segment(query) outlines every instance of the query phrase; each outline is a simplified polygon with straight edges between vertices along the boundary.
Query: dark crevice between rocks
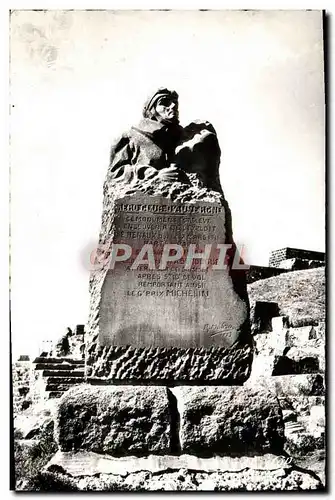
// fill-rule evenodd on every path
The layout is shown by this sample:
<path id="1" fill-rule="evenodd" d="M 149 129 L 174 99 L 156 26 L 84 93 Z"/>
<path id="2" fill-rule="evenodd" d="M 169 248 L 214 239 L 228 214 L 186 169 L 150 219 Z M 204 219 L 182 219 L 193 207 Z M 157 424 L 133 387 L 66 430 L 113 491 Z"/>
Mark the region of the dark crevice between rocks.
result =
<path id="1" fill-rule="evenodd" d="M 93 386 L 124 386 L 128 385 L 137 386 L 164 386 L 170 388 L 181 386 L 193 386 L 197 387 L 202 386 L 229 386 L 227 387 L 236 386 L 243 386 L 249 376 L 243 376 L 243 380 L 235 380 L 233 376 L 225 378 L 224 380 L 220 379 L 209 380 L 203 379 L 199 379 L 189 380 L 168 378 L 156 379 L 142 379 L 138 378 L 124 379 L 102 379 L 91 377 L 85 379 L 86 383 Z"/>
<path id="2" fill-rule="evenodd" d="M 292 471 L 293 470 L 309 475 L 318 481 L 322 484 L 322 488 L 321 488 L 318 490 L 317 491 L 323 490 L 327 490 L 328 482 L 327 480 L 326 482 L 326 486 L 321 479 L 315 472 L 310 469 L 308 469 L 298 466 L 294 464 L 292 467 Z"/>
<path id="3" fill-rule="evenodd" d="M 272 376 L 292 375 L 296 375 L 310 373 L 318 373 L 320 370 L 319 364 L 319 360 L 314 358 L 315 357 L 308 356 L 298 361 L 292 359 L 285 355 L 281 356 L 275 356 L 274 367 L 272 372 Z"/>
<path id="4" fill-rule="evenodd" d="M 180 430 L 180 414 L 178 408 L 178 402 L 176 397 L 171 390 L 167 389 L 167 395 L 169 403 L 170 415 L 170 428 L 171 450 L 171 454 L 176 455 L 181 455 Z"/>
<path id="5" fill-rule="evenodd" d="M 311 395 L 323 395 L 325 394 L 325 390 L 323 380 L 324 382 L 323 376 L 319 374 L 319 375 L 316 376 L 314 381 L 313 384 Z"/>

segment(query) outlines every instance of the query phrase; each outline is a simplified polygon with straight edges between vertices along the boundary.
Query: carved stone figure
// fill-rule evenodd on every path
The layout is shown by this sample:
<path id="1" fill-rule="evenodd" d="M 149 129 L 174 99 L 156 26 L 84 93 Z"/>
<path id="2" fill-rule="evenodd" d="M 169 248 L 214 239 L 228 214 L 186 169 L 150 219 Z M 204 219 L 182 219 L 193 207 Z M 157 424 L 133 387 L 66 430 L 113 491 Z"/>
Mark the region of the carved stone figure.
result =
<path id="1" fill-rule="evenodd" d="M 122 135 L 111 148 L 110 163 L 108 174 L 108 181 L 113 181 L 129 183 L 135 180 L 151 179 L 157 177 L 161 180 L 173 181 L 180 179 L 177 168 L 172 165 L 176 147 L 182 136 L 182 128 L 179 124 L 178 113 L 178 93 L 162 88 L 156 91 L 147 101 L 143 110 L 143 118 L 138 125 Z"/>
<path id="2" fill-rule="evenodd" d="M 245 270 L 233 266 L 238 260 L 232 231 L 231 214 L 220 183 L 219 172 L 221 152 L 216 132 L 212 124 L 206 121 L 195 121 L 183 128 L 179 123 L 178 93 L 161 87 L 145 103 L 142 120 L 119 138 L 111 148 L 110 162 L 104 186 L 103 212 L 97 259 L 101 265 L 92 272 L 90 282 L 91 297 L 86 346 L 86 375 L 91 381 L 102 377 L 107 384 L 115 379 L 178 380 L 219 381 L 226 384 L 239 384 L 244 382 L 250 374 L 252 352 Z M 219 271 L 205 271 L 196 264 L 191 273 L 180 262 L 167 273 L 160 273 L 155 261 L 164 243 L 182 245 L 188 256 L 191 247 L 200 249 L 204 243 L 211 248 L 215 242 L 228 246 L 225 262 L 227 267 Z M 123 245 L 130 258 L 143 259 L 148 247 L 152 248 L 152 262 L 145 272 L 126 263 L 116 269 L 109 267 L 109 257 L 115 253 L 114 243 Z"/>
<path id="3" fill-rule="evenodd" d="M 224 196 L 219 177 L 219 171 L 221 152 L 216 132 L 212 124 L 207 121 L 195 121 L 183 128 L 179 123 L 178 95 L 176 91 L 160 88 L 147 99 L 142 112 L 143 117 L 138 125 L 132 127 L 114 142 L 111 148 L 110 161 L 104 186 L 104 201 L 102 230 L 100 234 L 100 245 L 105 243 L 110 227 L 110 201 L 119 197 L 140 192 L 167 197 L 174 201 L 188 202 L 192 201 L 207 201 L 219 203 L 225 207 L 227 242 L 233 243 L 230 208 Z"/>
<path id="4" fill-rule="evenodd" d="M 178 94 L 165 88 L 159 88 L 146 102 L 143 109 L 143 117 L 139 124 L 123 134 L 112 146 L 106 184 L 119 186 L 123 184 L 129 189 L 141 187 L 141 191 L 147 192 L 165 182 L 170 184 L 176 182 L 180 184 L 177 189 L 170 190 L 170 196 L 174 199 L 177 190 L 185 192 L 192 184 L 197 188 L 206 188 L 222 193 L 219 177 L 219 168 L 221 152 L 214 127 L 208 122 L 195 121 L 184 128 L 179 125 Z"/>

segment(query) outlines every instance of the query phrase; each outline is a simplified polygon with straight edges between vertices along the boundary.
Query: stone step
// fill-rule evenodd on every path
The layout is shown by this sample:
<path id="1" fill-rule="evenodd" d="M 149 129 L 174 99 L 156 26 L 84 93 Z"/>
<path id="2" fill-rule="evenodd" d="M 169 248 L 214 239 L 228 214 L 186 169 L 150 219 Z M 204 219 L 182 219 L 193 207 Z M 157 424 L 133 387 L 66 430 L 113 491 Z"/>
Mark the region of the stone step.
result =
<path id="1" fill-rule="evenodd" d="M 290 421 L 285 423 L 285 434 L 287 433 L 291 433 L 306 432 L 306 430 L 304 426 L 301 423 L 297 422 L 292 422 Z"/>
<path id="2" fill-rule="evenodd" d="M 282 409 L 283 418 L 284 424 L 288 423 L 289 422 L 296 422 L 297 420 L 297 415 L 295 411 L 290 409 Z"/>
<path id="3" fill-rule="evenodd" d="M 65 358 L 59 357 L 61 358 L 49 357 L 38 357 L 32 362 L 35 363 L 55 363 L 59 364 L 64 362 L 72 364 L 78 364 L 83 365 L 85 364 L 85 360 L 81 359 Z"/>
<path id="4" fill-rule="evenodd" d="M 42 373 L 43 377 L 84 377 L 85 374 L 83 370 L 75 370 L 68 372 L 70 371 L 54 370 L 44 370 Z"/>
<path id="5" fill-rule="evenodd" d="M 64 394 L 64 391 L 52 391 L 47 393 L 48 399 L 52 399 L 59 398 Z"/>
<path id="6" fill-rule="evenodd" d="M 47 385 L 52 384 L 59 384 L 70 385 L 77 384 L 85 381 L 84 377 L 47 377 L 46 382 Z"/>
<path id="7" fill-rule="evenodd" d="M 60 391 L 65 392 L 69 389 L 75 385 L 83 384 L 84 382 L 84 380 L 80 381 L 79 381 L 69 384 L 57 384 L 59 383 L 51 384 L 51 383 L 46 386 L 45 390 L 48 392 L 58 392 Z"/>
<path id="8" fill-rule="evenodd" d="M 67 370 L 82 369 L 83 364 L 76 363 L 78 364 L 69 364 L 61 363 L 63 364 L 55 363 L 38 363 L 34 366 L 35 370 L 45 370 L 43 369 L 52 370 Z"/>

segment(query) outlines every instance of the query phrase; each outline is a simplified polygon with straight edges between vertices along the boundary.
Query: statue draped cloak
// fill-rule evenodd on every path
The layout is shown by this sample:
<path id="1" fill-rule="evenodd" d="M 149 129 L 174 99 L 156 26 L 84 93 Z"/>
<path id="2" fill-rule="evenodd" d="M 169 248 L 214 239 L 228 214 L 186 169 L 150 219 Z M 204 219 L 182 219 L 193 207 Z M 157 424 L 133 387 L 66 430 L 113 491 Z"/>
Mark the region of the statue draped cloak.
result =
<path id="1" fill-rule="evenodd" d="M 140 179 L 147 179 L 155 177 L 160 169 L 169 167 L 173 161 L 175 153 L 175 148 L 180 141 L 182 136 L 182 127 L 178 125 L 168 126 L 148 118 L 143 118 L 137 127 L 133 127 L 127 132 L 123 134 L 112 146 L 110 156 L 110 163 L 107 176 L 110 181 L 115 180 L 119 182 L 130 182 L 136 177 Z"/>

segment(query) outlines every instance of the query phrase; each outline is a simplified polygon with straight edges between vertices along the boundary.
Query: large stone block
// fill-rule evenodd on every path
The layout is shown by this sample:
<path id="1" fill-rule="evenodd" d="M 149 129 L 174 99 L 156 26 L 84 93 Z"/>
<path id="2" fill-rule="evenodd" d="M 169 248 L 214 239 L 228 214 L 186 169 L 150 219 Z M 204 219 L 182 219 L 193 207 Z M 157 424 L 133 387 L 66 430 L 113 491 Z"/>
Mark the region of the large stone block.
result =
<path id="1" fill-rule="evenodd" d="M 272 376 L 274 361 L 274 356 L 268 354 L 262 355 L 264 354 L 259 354 L 254 357 L 250 379 L 254 380 L 259 378 L 259 377 L 263 378 L 264 377 L 270 377 Z"/>
<path id="2" fill-rule="evenodd" d="M 56 437 L 61 451 L 84 450 L 109 454 L 116 456 L 131 455 L 162 454 L 171 452 L 170 412 L 167 391 L 165 387 L 146 387 L 114 386 L 102 387 L 85 385 L 71 389 L 62 397 L 59 403 L 56 419 Z"/>
<path id="3" fill-rule="evenodd" d="M 180 417 L 180 438 L 182 452 L 203 456 L 209 454 L 230 455 L 248 453 L 279 453 L 283 450 L 284 442 L 284 425 L 281 410 L 276 396 L 268 390 L 242 387 L 181 387 L 173 390 L 178 402 Z"/>
<path id="4" fill-rule="evenodd" d="M 106 382 L 120 379 L 171 380 L 216 380 L 220 383 L 241 384 L 249 377 L 252 358 L 252 351 L 245 269 L 236 269 L 240 262 L 228 228 L 229 208 L 218 193 L 209 192 L 206 200 L 174 201 L 163 196 L 150 196 L 140 193 L 108 201 L 108 225 L 103 218 L 104 238 L 104 250 L 100 256 L 102 267 L 93 272 L 91 279 L 91 307 L 86 343 L 86 376 L 92 379 L 103 378 Z"/>

